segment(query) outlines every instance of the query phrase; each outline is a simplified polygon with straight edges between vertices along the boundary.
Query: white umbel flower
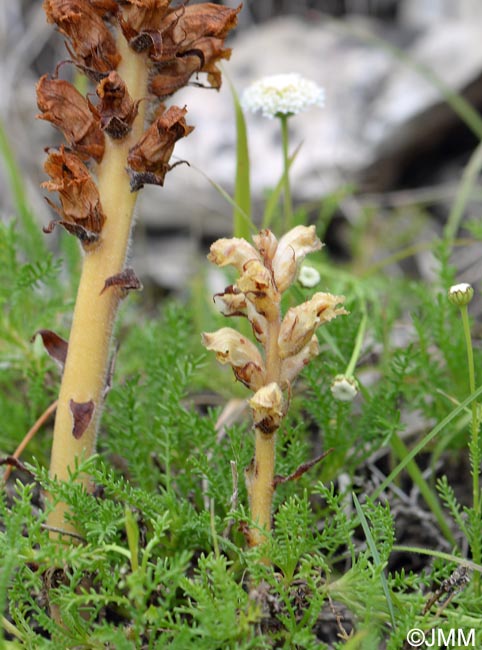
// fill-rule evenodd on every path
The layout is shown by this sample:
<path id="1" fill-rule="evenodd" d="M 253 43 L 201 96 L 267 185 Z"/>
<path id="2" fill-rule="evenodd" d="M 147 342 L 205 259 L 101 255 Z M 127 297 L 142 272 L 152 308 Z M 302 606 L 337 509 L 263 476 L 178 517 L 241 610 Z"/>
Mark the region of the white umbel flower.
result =
<path id="1" fill-rule="evenodd" d="M 314 82 L 303 77 L 297 73 L 289 73 L 264 77 L 255 82 L 245 90 L 242 99 L 243 108 L 254 113 L 261 111 L 264 116 L 270 119 L 284 115 L 294 115 L 306 110 L 313 106 L 323 107 L 324 103 L 324 90 Z"/>

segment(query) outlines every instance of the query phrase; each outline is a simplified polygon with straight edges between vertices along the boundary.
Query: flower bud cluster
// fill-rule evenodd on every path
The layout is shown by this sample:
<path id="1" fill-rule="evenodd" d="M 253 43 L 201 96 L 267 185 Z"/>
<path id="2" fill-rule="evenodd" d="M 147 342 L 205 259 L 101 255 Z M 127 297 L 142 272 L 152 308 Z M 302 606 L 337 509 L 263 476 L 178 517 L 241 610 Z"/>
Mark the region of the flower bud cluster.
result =
<path id="1" fill-rule="evenodd" d="M 85 248 L 98 240 L 105 220 L 96 185 L 87 166 L 90 160 L 101 164 L 105 149 L 105 137 L 121 142 L 130 133 L 142 98 L 132 99 L 123 80 L 117 71 L 121 58 L 114 35 L 116 30 L 124 36 L 130 49 L 143 56 L 150 69 L 149 92 L 156 98 L 164 99 L 190 82 L 191 76 L 206 72 L 209 86 L 218 89 L 221 84 L 221 73 L 216 64 L 230 56 L 230 49 L 224 48 L 224 40 L 236 23 L 239 10 L 208 3 L 171 6 L 171 0 L 43 0 L 47 18 L 68 39 L 67 49 L 74 64 L 96 84 L 96 101 L 86 98 L 68 81 L 43 76 L 37 86 L 37 100 L 41 118 L 50 122 L 64 134 L 67 144 L 58 150 L 50 150 L 45 168 L 51 179 L 43 185 L 47 190 L 59 192 L 60 206 L 53 206 L 60 216 L 60 220 L 52 222 L 45 230 L 50 233 L 57 223 L 79 237 Z M 186 109 L 171 106 L 167 111 L 161 104 L 144 134 L 130 149 L 126 163 L 133 192 L 148 183 L 162 185 L 166 174 L 172 167 L 169 162 L 176 141 L 193 131 L 185 122 Z"/>
<path id="2" fill-rule="evenodd" d="M 256 393 L 250 402 L 256 425 L 269 434 L 278 428 L 283 412 L 282 389 L 288 388 L 308 362 L 320 353 L 316 332 L 319 326 L 346 312 L 341 305 L 345 297 L 321 292 L 315 293 L 308 301 L 289 309 L 282 319 L 280 307 L 282 295 L 295 281 L 302 262 L 307 254 L 319 250 L 322 245 L 316 235 L 314 226 L 296 226 L 278 241 L 271 231 L 264 230 L 254 237 L 254 247 L 242 238 L 218 239 L 211 247 L 208 259 L 220 267 L 230 265 L 235 267 L 240 275 L 236 283 L 215 296 L 215 301 L 224 316 L 244 316 L 250 321 L 255 338 L 265 350 L 263 356 L 256 345 L 234 329 L 227 327 L 202 335 L 203 344 L 207 349 L 215 352 L 219 362 L 231 365 L 236 378 Z"/>

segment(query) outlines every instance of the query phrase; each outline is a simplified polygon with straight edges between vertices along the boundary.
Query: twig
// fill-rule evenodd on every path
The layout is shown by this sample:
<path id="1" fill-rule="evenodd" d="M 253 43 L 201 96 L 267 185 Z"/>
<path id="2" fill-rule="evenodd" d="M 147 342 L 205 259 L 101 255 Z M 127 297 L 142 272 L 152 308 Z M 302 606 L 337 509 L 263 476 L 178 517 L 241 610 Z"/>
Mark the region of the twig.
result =
<path id="1" fill-rule="evenodd" d="M 54 400 L 44 412 L 37 420 L 27 433 L 10 458 L 14 460 L 18 460 L 25 449 L 37 432 L 46 421 L 55 411 L 57 407 L 58 400 Z M 6 484 L 14 466 L 19 467 L 14 461 L 7 466 L 3 479 Z"/>

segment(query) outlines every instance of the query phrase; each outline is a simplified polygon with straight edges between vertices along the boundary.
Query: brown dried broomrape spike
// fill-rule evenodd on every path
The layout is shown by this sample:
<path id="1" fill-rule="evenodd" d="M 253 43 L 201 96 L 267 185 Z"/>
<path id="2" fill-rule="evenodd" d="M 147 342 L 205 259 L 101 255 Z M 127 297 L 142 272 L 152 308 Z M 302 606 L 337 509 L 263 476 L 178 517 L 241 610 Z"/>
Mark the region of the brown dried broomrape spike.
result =
<path id="1" fill-rule="evenodd" d="M 66 150 L 63 145 L 57 150 L 50 151 L 44 166 L 45 170 L 52 180 L 42 183 L 42 187 L 50 191 L 58 191 L 61 204 L 60 208 L 50 203 L 55 210 L 62 216 L 63 220 L 58 223 L 77 236 L 85 243 L 89 243 L 97 239 L 105 221 L 105 216 L 102 210 L 98 190 L 87 168 L 77 155 Z M 46 230 L 52 231 L 52 224 Z"/>
<path id="2" fill-rule="evenodd" d="M 37 85 L 37 101 L 41 114 L 36 117 L 49 121 L 63 132 L 66 139 L 80 157 L 85 160 L 91 157 L 97 162 L 101 161 L 104 151 L 104 136 L 99 126 L 99 120 L 92 114 L 87 101 L 75 87 L 67 81 L 56 79 L 49 79 L 47 75 L 43 75 Z"/>
<path id="3" fill-rule="evenodd" d="M 67 36 L 70 40 L 72 48 L 71 54 L 76 64 L 80 65 L 85 71 L 95 77 L 97 73 L 107 73 L 116 68 L 120 60 L 120 56 L 117 51 L 114 38 L 102 18 L 113 6 L 111 2 L 89 2 L 89 0 L 44 0 L 43 6 L 49 22 L 56 24 L 60 32 Z"/>
<path id="4" fill-rule="evenodd" d="M 139 141 L 130 151 L 128 156 L 129 172 L 131 180 L 131 190 L 135 191 L 147 184 L 163 185 L 165 175 L 171 168 L 169 161 L 175 144 L 179 139 L 188 135 L 195 128 L 187 125 L 184 118 L 188 110 L 172 106 L 155 120 Z"/>

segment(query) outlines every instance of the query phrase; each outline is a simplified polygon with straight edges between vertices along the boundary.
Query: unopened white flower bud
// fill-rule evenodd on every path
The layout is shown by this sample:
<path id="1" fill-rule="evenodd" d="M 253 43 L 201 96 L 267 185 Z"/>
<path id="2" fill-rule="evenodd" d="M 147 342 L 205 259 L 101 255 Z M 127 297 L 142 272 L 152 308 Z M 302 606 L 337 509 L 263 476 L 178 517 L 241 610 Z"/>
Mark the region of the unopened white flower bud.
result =
<path id="1" fill-rule="evenodd" d="M 314 267 L 307 265 L 302 265 L 300 269 L 298 277 L 298 281 L 303 287 L 308 288 L 312 288 L 316 286 L 320 281 L 320 275 L 318 271 Z"/>
<path id="2" fill-rule="evenodd" d="M 470 284 L 466 283 L 461 283 L 451 286 L 448 292 L 448 298 L 451 303 L 459 307 L 467 305 L 472 300 L 474 293 L 474 289 Z"/>
<path id="3" fill-rule="evenodd" d="M 336 400 L 345 402 L 352 401 L 358 393 L 358 381 L 353 377 L 349 377 L 345 375 L 337 375 L 334 379 L 331 385 L 331 391 L 333 396 Z"/>

